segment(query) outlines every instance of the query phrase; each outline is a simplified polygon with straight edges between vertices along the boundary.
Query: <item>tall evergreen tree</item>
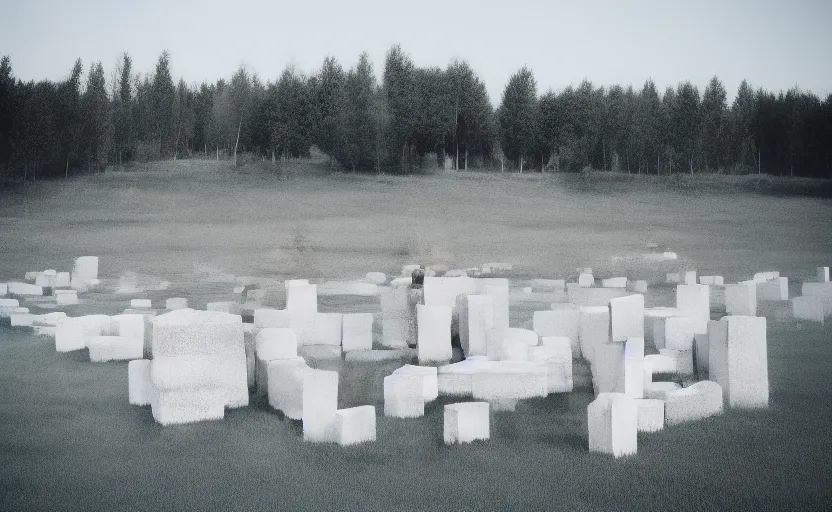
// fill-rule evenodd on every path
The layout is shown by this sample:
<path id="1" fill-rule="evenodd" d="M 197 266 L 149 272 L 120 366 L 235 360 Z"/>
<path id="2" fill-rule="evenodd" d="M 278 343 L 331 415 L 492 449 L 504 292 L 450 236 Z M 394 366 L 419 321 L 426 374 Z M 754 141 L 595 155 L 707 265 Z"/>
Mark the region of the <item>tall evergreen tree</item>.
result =
<path id="1" fill-rule="evenodd" d="M 514 162 L 522 169 L 525 164 L 533 162 L 535 149 L 539 147 L 537 92 L 537 85 L 532 73 L 528 68 L 523 67 L 511 77 L 504 91 L 499 113 L 500 137 L 503 152 L 510 161 Z"/>

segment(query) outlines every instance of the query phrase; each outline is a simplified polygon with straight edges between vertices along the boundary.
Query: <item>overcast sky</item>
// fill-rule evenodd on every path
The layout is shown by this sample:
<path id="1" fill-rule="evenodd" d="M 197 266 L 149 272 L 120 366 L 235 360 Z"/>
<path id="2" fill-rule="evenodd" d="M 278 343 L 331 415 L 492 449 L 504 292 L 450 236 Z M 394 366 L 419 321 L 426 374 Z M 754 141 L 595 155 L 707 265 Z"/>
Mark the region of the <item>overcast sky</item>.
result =
<path id="1" fill-rule="evenodd" d="M 779 91 L 798 85 L 823 97 L 832 92 L 832 0 L 746 0 L 652 1 L 598 0 L 581 2 L 510 0 L 393 2 L 373 0 L 320 1 L 300 0 L 292 2 L 241 0 L 228 1 L 94 0 L 2 0 L 0 19 L 0 54 L 11 55 L 14 75 L 22 79 L 63 79 L 78 56 L 87 70 L 92 61 L 101 60 L 109 76 L 123 51 L 132 54 L 135 71 L 149 72 L 164 48 L 171 52 L 173 75 L 195 83 L 229 76 L 243 63 L 265 80 L 273 81 L 290 62 L 306 73 L 314 72 L 328 53 L 336 57 L 346 69 L 354 64 L 362 51 L 368 51 L 379 76 L 388 47 L 398 42 L 418 66 L 445 66 L 454 58 L 466 59 L 485 82 L 494 103 L 498 103 L 509 76 L 525 64 L 533 70 L 540 93 L 578 83 L 586 77 L 597 85 L 632 84 L 638 88 L 651 76 L 661 90 L 688 78 L 702 90 L 711 76 L 718 75 L 727 88 L 730 101 L 743 77 L 756 87 Z"/>

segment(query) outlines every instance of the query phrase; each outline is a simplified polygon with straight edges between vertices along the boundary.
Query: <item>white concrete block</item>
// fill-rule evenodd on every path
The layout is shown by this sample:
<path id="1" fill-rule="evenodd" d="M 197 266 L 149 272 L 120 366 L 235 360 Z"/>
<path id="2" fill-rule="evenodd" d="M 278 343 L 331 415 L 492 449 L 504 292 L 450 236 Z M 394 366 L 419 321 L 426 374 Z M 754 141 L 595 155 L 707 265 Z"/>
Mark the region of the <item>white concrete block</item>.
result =
<path id="1" fill-rule="evenodd" d="M 290 324 L 290 316 L 288 310 L 283 309 L 262 308 L 254 310 L 254 326 L 257 328 L 289 328 Z"/>
<path id="2" fill-rule="evenodd" d="M 166 299 L 166 304 L 165 308 L 168 310 L 184 309 L 188 307 L 188 303 L 187 298 L 176 297 L 174 298 L 170 298 Z"/>
<path id="3" fill-rule="evenodd" d="M 829 267 L 817 267 L 817 281 L 821 283 L 826 283 L 830 281 L 830 276 Z"/>
<path id="4" fill-rule="evenodd" d="M 67 290 L 66 293 L 55 293 L 56 303 L 59 305 L 76 305 L 80 302 L 77 295 L 77 291 L 73 290 Z M 58 290 L 63 291 L 64 290 Z"/>
<path id="5" fill-rule="evenodd" d="M 579 274 L 578 282 L 579 286 L 585 288 L 594 286 L 595 281 L 593 276 L 591 273 L 583 272 Z"/>
<path id="6" fill-rule="evenodd" d="M 545 291 L 550 291 L 563 292 L 565 289 L 565 280 L 559 279 L 532 279 L 530 284 L 534 290 Z"/>
<path id="7" fill-rule="evenodd" d="M 468 443 L 478 440 L 490 440 L 490 419 L 489 402 L 465 402 L 445 405 L 443 409 L 443 438 L 445 444 Z"/>
<path id="8" fill-rule="evenodd" d="M 88 341 L 95 337 L 109 334 L 110 330 L 110 317 L 106 315 L 88 315 L 84 316 L 71 318 L 67 317 L 62 319 L 57 323 L 55 333 L 55 344 L 57 352 L 67 352 L 86 348 Z"/>
<path id="9" fill-rule="evenodd" d="M 788 292 L 788 278 L 784 277 L 778 277 L 770 280 L 756 284 L 756 292 L 757 300 L 774 301 L 784 301 L 789 299 Z"/>
<path id="10" fill-rule="evenodd" d="M 709 379 L 720 385 L 722 389 L 726 405 L 739 408 L 767 408 L 769 401 L 769 385 L 767 355 L 766 322 L 765 317 L 735 316 L 727 316 L 714 323 L 709 333 Z"/>
<path id="11" fill-rule="evenodd" d="M 638 419 L 638 432 L 655 432 L 663 430 L 665 422 L 665 401 L 657 399 L 636 399 Z"/>
<path id="12" fill-rule="evenodd" d="M 616 458 L 637 454 L 638 408 L 636 400 L 626 395 L 618 393 L 601 393 L 587 408 L 587 413 L 589 437 L 589 451 L 603 453 L 612 455 Z"/>
<path id="13" fill-rule="evenodd" d="M 472 395 L 474 399 L 492 402 L 499 401 L 513 401 L 537 397 L 545 397 L 548 393 L 547 376 L 548 372 L 547 368 L 535 363 L 526 362 L 500 361 L 493 365 L 482 369 L 474 373 L 472 379 Z"/>
<path id="14" fill-rule="evenodd" d="M 533 315 L 533 330 L 539 337 L 565 337 L 570 340 L 572 353 L 572 358 L 581 358 L 581 352 L 579 332 L 580 320 L 580 308 L 576 305 L 570 303 L 558 308 L 550 311 L 535 311 Z"/>
<path id="15" fill-rule="evenodd" d="M 71 276 L 69 272 L 58 272 L 55 277 L 55 288 L 67 288 L 71 286 Z"/>
<path id="16" fill-rule="evenodd" d="M 678 285 L 676 289 L 676 306 L 681 316 L 691 317 L 695 320 L 694 329 L 694 333 L 703 333 L 707 332 L 707 323 L 710 319 L 710 294 L 708 285 L 688 284 L 683 285 Z"/>
<path id="17" fill-rule="evenodd" d="M 285 328 L 264 328 L 258 330 L 256 336 L 256 347 L 255 352 L 258 358 L 264 361 L 270 361 L 278 359 L 294 359 L 298 357 L 298 346 L 295 332 L 291 329 Z"/>
<path id="18" fill-rule="evenodd" d="M 270 406 L 281 411 L 290 419 L 299 420 L 303 419 L 303 401 L 304 375 L 309 368 L 302 357 L 290 359 L 269 361 L 267 367 L 267 379 L 268 398 Z"/>
<path id="19" fill-rule="evenodd" d="M 610 299 L 610 312 L 611 334 L 613 342 L 623 342 L 630 338 L 644 338 L 644 296 L 639 294 Z"/>
<path id="20" fill-rule="evenodd" d="M 611 341 L 610 325 L 610 315 L 609 308 L 604 306 L 597 306 L 593 307 L 584 307 L 580 308 L 579 324 L 579 341 L 582 355 L 586 359 L 591 362 L 593 361 L 595 347 L 605 344 Z"/>
<path id="21" fill-rule="evenodd" d="M 154 389 L 152 383 L 150 374 L 151 366 L 151 361 L 146 359 L 135 359 L 128 362 L 128 388 L 129 404 L 142 406 L 151 404 Z"/>
<path id="22" fill-rule="evenodd" d="M 334 441 L 341 446 L 345 446 L 376 441 L 376 414 L 375 407 L 371 405 L 365 405 L 357 407 L 337 410 L 336 413 L 334 427 Z"/>
<path id="23" fill-rule="evenodd" d="M 26 326 L 27 327 L 32 326 L 35 316 L 30 313 L 28 308 L 15 308 L 9 315 L 10 321 L 10 325 L 13 327 L 22 326 L 20 327 Z"/>
<path id="24" fill-rule="evenodd" d="M 696 271 L 686 271 L 683 278 L 684 284 L 689 285 L 693 285 L 697 284 L 697 280 Z"/>
<path id="25" fill-rule="evenodd" d="M 757 300 L 757 290 L 756 283 L 752 282 L 745 282 L 747 283 L 731 284 L 725 285 L 725 307 L 726 311 L 729 315 L 756 316 Z"/>
<path id="26" fill-rule="evenodd" d="M 668 392 L 664 397 L 665 413 L 665 421 L 668 427 L 689 421 L 694 421 L 723 413 L 723 394 L 722 389 L 717 383 L 709 381 L 700 381 L 688 387 Z"/>
<path id="27" fill-rule="evenodd" d="M 152 308 L 152 304 L 150 299 L 132 299 L 130 303 L 130 308 L 134 308 L 138 309 L 143 308 Z"/>
<path id="28" fill-rule="evenodd" d="M 43 287 L 32 284 L 17 282 L 9 282 L 7 285 L 7 294 L 26 296 L 43 296 Z"/>
<path id="29" fill-rule="evenodd" d="M 674 356 L 665 354 L 651 354 L 649 355 L 645 355 L 645 362 L 649 363 L 653 374 L 678 374 L 677 361 Z"/>
<path id="30" fill-rule="evenodd" d="M 418 334 L 418 356 L 420 364 L 425 363 L 447 362 L 452 358 L 451 335 L 452 308 L 445 306 L 439 306 L 417 305 L 416 309 L 418 326 L 417 330 Z"/>
<path id="31" fill-rule="evenodd" d="M 424 416 L 425 394 L 425 380 L 423 375 L 416 373 L 395 373 L 384 378 L 384 412 L 385 416 L 400 418 L 411 418 Z"/>
<path id="32" fill-rule="evenodd" d="M 459 327 L 460 341 L 463 352 L 467 355 L 487 355 L 487 340 L 486 331 L 494 326 L 494 297 L 487 295 L 466 295 L 459 298 L 462 303 L 459 307 Z"/>
<path id="33" fill-rule="evenodd" d="M 314 334 L 316 317 L 318 312 L 317 297 L 317 290 L 316 285 L 298 283 L 289 285 L 287 289 L 287 299 L 286 303 L 290 321 L 289 327 L 295 330 L 298 338 L 299 345 L 304 345 L 311 344 Z"/>
<path id="34" fill-rule="evenodd" d="M 601 286 L 607 288 L 626 288 L 628 282 L 626 277 L 614 277 L 616 278 L 602 279 L 601 282 Z"/>
<path id="35" fill-rule="evenodd" d="M 752 280 L 756 282 L 764 282 L 770 280 L 780 278 L 779 271 L 766 271 L 764 272 L 759 272 L 755 274 Z"/>
<path id="36" fill-rule="evenodd" d="M 457 363 L 442 366 L 438 368 L 438 380 L 439 394 L 447 396 L 472 396 L 473 375 L 486 369 L 491 368 L 498 364 L 496 361 L 490 361 L 484 357 L 480 356 L 474 356 Z"/>
<path id="37" fill-rule="evenodd" d="M 411 375 L 418 375 L 422 380 L 423 388 L 423 393 L 422 397 L 424 402 L 429 402 L 437 399 L 439 394 L 438 379 L 438 369 L 435 367 L 429 367 L 410 365 L 408 364 L 394 371 L 394 375 L 402 374 Z"/>
<path id="38" fill-rule="evenodd" d="M 832 282 L 816 283 L 806 282 L 802 284 L 802 296 L 809 296 L 818 298 L 822 302 L 825 316 L 829 316 L 832 315 Z"/>
<path id="39" fill-rule="evenodd" d="M 547 368 L 547 393 L 564 393 L 573 391 L 573 379 L 571 345 L 569 339 L 564 337 L 544 337 L 541 346 L 529 347 L 528 351 L 529 361 L 540 364 Z"/>
<path id="40" fill-rule="evenodd" d="M 392 348 L 402 348 L 417 340 L 410 340 L 410 324 L 415 313 L 409 306 L 408 287 L 389 286 L 380 288 L 380 295 L 383 335 L 382 345 Z"/>
<path id="41" fill-rule="evenodd" d="M 334 441 L 334 426 L 338 402 L 338 372 L 332 371 L 306 369 L 304 374 L 303 393 L 303 425 L 304 441 L 325 443 Z"/>
<path id="42" fill-rule="evenodd" d="M 668 357 L 674 361 L 675 371 L 674 373 L 680 376 L 692 376 L 694 372 L 693 359 L 693 351 L 692 348 L 688 350 L 660 349 L 659 351 L 660 355 Z"/>
<path id="43" fill-rule="evenodd" d="M 669 284 L 678 284 L 682 282 L 682 278 L 680 274 L 681 273 L 667 273 L 666 276 L 666 283 Z"/>
<path id="44" fill-rule="evenodd" d="M 668 393 L 681 389 L 681 386 L 675 382 L 652 382 L 649 384 L 645 385 L 644 392 L 644 399 L 651 399 L 664 400 Z"/>
<path id="45" fill-rule="evenodd" d="M 143 356 L 143 338 L 132 338 L 120 336 L 98 336 L 88 340 L 87 345 L 91 362 L 123 361 L 124 360 L 141 359 Z"/>
<path id="46" fill-rule="evenodd" d="M 645 294 L 648 290 L 648 284 L 646 280 L 635 280 L 628 283 L 631 290 L 636 293 L 640 293 Z"/>
<path id="47" fill-rule="evenodd" d="M 655 324 L 661 320 L 657 319 L 675 316 L 679 316 L 677 308 L 659 307 L 653 308 L 644 308 L 644 324 L 645 344 L 658 348 L 662 348 L 664 345 L 664 338 L 662 337 L 658 342 L 662 347 L 657 346 L 657 342 L 654 335 L 656 331 Z M 664 334 L 664 330 L 663 326 L 660 332 Z"/>
<path id="48" fill-rule="evenodd" d="M 664 348 L 676 350 L 692 350 L 694 337 L 695 321 L 693 318 L 685 317 L 667 317 L 669 318 L 659 319 L 655 324 L 656 329 L 663 330 L 660 336 L 658 331 L 654 333 L 655 339 L 657 340 L 656 349 Z M 663 346 L 659 347 L 658 338 L 663 338 Z"/>
<path id="49" fill-rule="evenodd" d="M 696 334 L 694 340 L 694 346 L 693 350 L 696 373 L 700 380 L 704 377 L 708 375 L 708 369 L 709 365 L 708 361 L 709 355 L 709 334 Z M 711 324 L 712 320 L 709 324 L 709 333 L 712 328 Z"/>
<path id="50" fill-rule="evenodd" d="M 155 390 L 152 395 L 151 410 L 155 421 L 163 425 L 185 424 L 203 421 L 219 420 L 224 418 L 225 403 L 227 398 L 225 391 L 221 387 L 211 388 L 179 389 L 175 390 Z"/>
<path id="51" fill-rule="evenodd" d="M 145 316 L 137 314 L 123 314 L 110 317 L 110 332 L 114 335 L 132 339 L 139 341 L 143 351 L 144 342 L 146 335 L 145 331 L 146 327 Z"/>
<path id="52" fill-rule="evenodd" d="M 818 297 L 805 296 L 801 296 L 791 299 L 792 309 L 793 316 L 797 319 L 813 321 L 814 322 L 824 323 L 824 313 L 823 302 Z"/>
<path id="53" fill-rule="evenodd" d="M 514 339 L 503 339 L 502 348 L 500 355 L 499 360 L 504 361 L 528 361 L 529 350 L 530 346 L 522 340 Z"/>
<path id="54" fill-rule="evenodd" d="M 618 288 L 588 288 L 569 286 L 567 288 L 567 301 L 582 307 L 591 306 L 608 306 L 610 299 L 630 295 L 626 289 Z"/>
<path id="55" fill-rule="evenodd" d="M 311 338 L 308 344 L 313 345 L 322 345 L 341 346 L 342 322 L 343 315 L 340 313 L 317 313 L 315 319 L 314 326 Z"/>
<path id="56" fill-rule="evenodd" d="M 374 319 L 372 313 L 354 313 L 352 314 L 343 314 L 342 319 L 342 347 L 345 352 L 357 350 L 371 350 L 373 342 L 373 323 Z"/>
<path id="57" fill-rule="evenodd" d="M 624 384 L 623 389 L 624 394 L 637 399 L 643 398 L 644 382 L 644 338 L 631 337 L 626 340 L 625 345 L 623 361 Z"/>
<path id="58" fill-rule="evenodd" d="M 99 258 L 95 256 L 82 256 L 75 260 L 72 273 L 72 278 L 76 278 L 82 281 L 89 281 L 98 278 Z"/>

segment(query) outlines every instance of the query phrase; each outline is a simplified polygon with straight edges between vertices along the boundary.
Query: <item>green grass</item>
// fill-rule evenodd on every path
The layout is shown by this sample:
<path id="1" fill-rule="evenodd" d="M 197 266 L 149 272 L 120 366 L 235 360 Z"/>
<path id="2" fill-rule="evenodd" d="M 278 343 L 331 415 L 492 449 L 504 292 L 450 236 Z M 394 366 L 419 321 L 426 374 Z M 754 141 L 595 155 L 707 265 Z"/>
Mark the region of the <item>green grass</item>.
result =
<path id="1" fill-rule="evenodd" d="M 592 398 L 588 390 L 521 403 L 516 414 L 492 414 L 492 440 L 467 446 L 442 446 L 442 400 L 427 407 L 426 417 L 414 420 L 378 419 L 378 443 L 348 449 L 303 444 L 298 423 L 284 420 L 261 403 L 227 413 L 225 421 L 164 428 L 153 423 L 149 409 L 127 404 L 126 363 L 89 364 L 85 353 L 56 354 L 52 342 L 0 326 L 0 510 L 725 510 L 744 509 L 819 510 L 832 508 L 832 421 L 831 329 L 792 322 L 770 323 L 768 336 L 771 406 L 767 411 L 728 411 L 725 415 L 639 437 L 638 456 L 618 461 L 586 451 L 586 406 Z M 462 174 L 429 177 L 303 176 L 303 165 L 278 177 L 258 169 L 241 176 L 220 162 L 158 163 L 134 170 L 38 184 L 27 197 L 12 190 L 0 191 L 0 277 L 21 279 L 26 270 L 68 269 L 76 255 L 101 255 L 100 275 L 112 279 L 130 270 L 172 281 L 169 291 L 147 293 L 154 301 L 185 294 L 197 308 L 212 300 L 229 300 L 232 285 L 196 283 L 192 274 L 194 263 L 208 263 L 236 275 L 352 278 L 373 270 L 397 273 L 402 264 L 416 262 L 465 267 L 498 260 L 515 263 L 517 277 L 570 277 L 578 266 L 592 266 L 604 278 L 624 271 L 657 280 L 666 269 L 611 263 L 610 256 L 642 253 L 650 240 L 679 253 L 678 269 L 687 266 L 734 281 L 751 277 L 755 271 L 778 269 L 796 285 L 832 259 L 832 238 L 827 234 L 832 204 L 819 199 L 748 194 L 705 189 L 679 191 L 664 185 L 613 188 L 573 186 L 564 178 Z M 131 298 L 90 293 L 87 303 L 66 311 L 115 313 L 125 308 Z M 377 305 L 325 298 L 321 310 L 366 311 Z M 512 325 L 523 325 L 541 305 L 527 304 L 512 309 Z M 656 286 L 648 296 L 648 303 L 672 305 L 672 290 Z M 358 399 L 342 389 L 342 407 Z M 353 376 L 355 389 L 369 384 Z"/>

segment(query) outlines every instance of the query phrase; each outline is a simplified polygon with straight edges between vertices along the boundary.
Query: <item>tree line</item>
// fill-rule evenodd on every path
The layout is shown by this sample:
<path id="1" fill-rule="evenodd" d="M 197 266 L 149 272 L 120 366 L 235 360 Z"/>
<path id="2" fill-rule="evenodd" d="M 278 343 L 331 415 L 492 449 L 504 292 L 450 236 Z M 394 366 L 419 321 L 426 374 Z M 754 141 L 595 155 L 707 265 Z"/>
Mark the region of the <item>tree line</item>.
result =
<path id="1" fill-rule="evenodd" d="M 265 82 L 242 66 L 227 80 L 191 85 L 172 77 L 168 52 L 162 53 L 151 73 L 134 73 L 131 57 L 125 53 L 109 78 L 100 62 L 92 63 L 85 75 L 80 58 L 62 82 L 15 80 L 9 56 L 0 59 L 0 174 L 23 179 L 91 172 L 130 161 L 194 157 L 229 158 L 245 151 L 271 161 L 308 157 L 313 145 L 329 156 L 333 167 L 351 171 L 406 173 L 442 166 L 543 172 L 547 170 L 573 171 L 588 168 L 647 174 L 718 172 L 786 174 L 795 176 L 832 177 L 832 94 L 824 100 L 797 87 L 777 94 L 742 83 L 730 105 L 724 85 L 714 76 L 702 92 L 687 80 L 660 93 L 651 79 L 640 89 L 618 85 L 599 88 L 586 79 L 577 86 L 539 94 L 533 72 L 524 66 L 509 79 L 496 110 L 491 104 L 484 83 L 465 61 L 454 61 L 445 68 L 416 66 L 398 44 L 387 52 L 380 84 L 366 52 L 351 69 L 344 69 L 333 57 L 327 57 L 320 68 L 308 76 L 288 66 L 274 82 Z"/>

